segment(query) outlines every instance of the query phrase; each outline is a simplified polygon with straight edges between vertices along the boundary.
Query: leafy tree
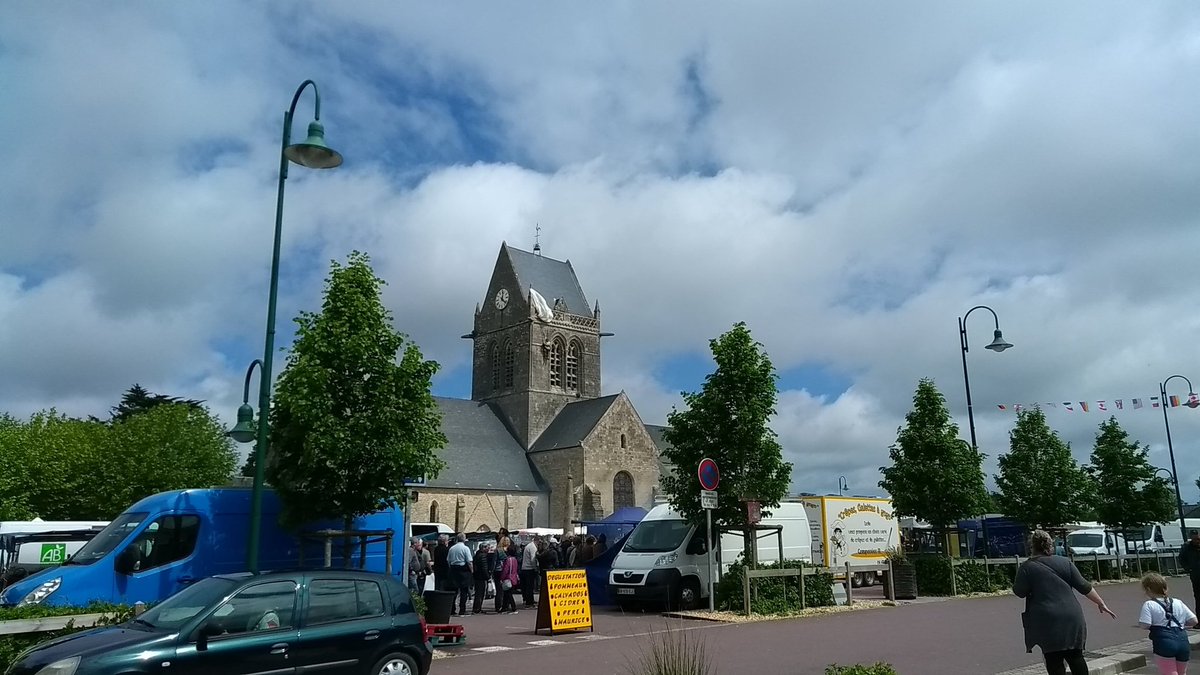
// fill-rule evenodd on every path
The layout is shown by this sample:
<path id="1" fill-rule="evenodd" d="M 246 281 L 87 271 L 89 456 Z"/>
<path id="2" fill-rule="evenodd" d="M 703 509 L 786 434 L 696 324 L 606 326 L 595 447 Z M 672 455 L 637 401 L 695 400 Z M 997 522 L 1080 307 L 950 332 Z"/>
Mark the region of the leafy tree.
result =
<path id="1" fill-rule="evenodd" d="M 341 519 L 348 528 L 351 520 L 402 500 L 406 493 L 403 482 L 406 477 L 435 477 L 444 465 L 435 453 L 445 445 L 440 414 L 429 388 L 439 364 L 424 360 L 418 347 L 391 326 L 391 315 L 381 302 L 380 289 L 385 282 L 374 275 L 366 255 L 355 251 L 344 266 L 335 261 L 326 282 L 324 302 L 320 313 L 303 312 L 297 319 L 297 335 L 286 365 L 277 383 L 266 473 L 284 505 L 284 520 L 294 525 L 325 519 Z"/>
<path id="2" fill-rule="evenodd" d="M 110 502 L 118 512 L 148 495 L 175 489 L 220 487 L 228 484 L 234 472 L 237 458 L 233 443 L 225 434 L 225 429 L 206 409 L 183 403 L 173 403 L 157 406 L 112 425 L 109 433 L 107 454 L 112 460 L 105 462 L 105 470 L 111 478 Z"/>
<path id="3" fill-rule="evenodd" d="M 1121 532 L 1148 524 L 1170 520 L 1176 507 L 1170 482 L 1156 475 L 1156 471 L 1148 459 L 1149 448 L 1129 439 L 1128 433 L 1121 427 L 1113 416 L 1108 421 L 1101 423 L 1092 454 L 1089 472 L 1095 480 L 1097 521 Z"/>
<path id="4" fill-rule="evenodd" d="M 183 405 L 163 405 L 112 425 L 94 420 L 72 419 L 53 410 L 36 413 L 25 423 L 10 417 L 0 418 L 0 459 L 5 470 L 0 473 L 0 516 L 12 519 L 26 519 L 36 516 L 49 520 L 106 520 L 114 517 L 139 500 L 154 493 L 176 489 L 217 486 L 227 483 L 235 463 L 232 446 L 219 423 L 205 410 Z"/>
<path id="5" fill-rule="evenodd" d="M 939 530 L 951 527 L 960 519 L 983 514 L 991 507 L 991 499 L 985 487 L 982 466 L 983 455 L 957 436 L 959 432 L 946 407 L 944 397 L 930 378 L 919 380 L 913 399 L 913 408 L 906 416 L 906 425 L 899 429 L 896 441 L 890 448 L 891 466 L 879 469 L 884 477 L 878 484 L 891 495 L 896 514 L 923 519 Z"/>
<path id="6" fill-rule="evenodd" d="M 678 470 L 662 478 L 663 490 L 673 508 L 692 522 L 703 522 L 704 513 L 699 504 L 700 487 L 696 469 L 703 458 L 711 458 L 717 463 L 720 473 L 718 509 L 713 512 L 714 522 L 727 527 L 745 528 L 748 514 L 740 501 L 748 499 L 760 502 L 764 518 L 786 496 L 790 486 L 791 464 L 783 461 L 781 447 L 768 423 L 775 410 L 777 397 L 776 372 L 762 345 L 754 341 L 744 322 L 738 322 L 732 329 L 710 343 L 717 369 L 707 376 L 700 393 L 682 393 L 687 410 L 674 410 L 669 414 L 663 436 L 668 446 L 664 453 L 665 459 Z M 750 543 L 751 532 L 746 533 L 747 560 L 755 549 Z"/>
<path id="7" fill-rule="evenodd" d="M 134 415 L 148 411 L 158 406 L 169 404 L 181 404 L 198 410 L 202 408 L 202 401 L 192 400 L 185 400 L 175 397 L 153 393 L 136 383 L 122 396 L 121 402 L 111 410 L 111 422 L 119 422 L 127 420 Z"/>
<path id="8" fill-rule="evenodd" d="M 1038 407 L 1018 412 L 1016 423 L 1010 434 L 1010 452 L 999 457 L 1000 473 L 996 476 L 1000 506 L 1004 514 L 1031 527 L 1059 528 L 1066 524 L 1083 521 L 1092 513 L 1090 505 L 1095 488 L 1090 476 L 1073 458 L 1069 444 L 1065 443 L 1048 426 L 1043 412 Z"/>

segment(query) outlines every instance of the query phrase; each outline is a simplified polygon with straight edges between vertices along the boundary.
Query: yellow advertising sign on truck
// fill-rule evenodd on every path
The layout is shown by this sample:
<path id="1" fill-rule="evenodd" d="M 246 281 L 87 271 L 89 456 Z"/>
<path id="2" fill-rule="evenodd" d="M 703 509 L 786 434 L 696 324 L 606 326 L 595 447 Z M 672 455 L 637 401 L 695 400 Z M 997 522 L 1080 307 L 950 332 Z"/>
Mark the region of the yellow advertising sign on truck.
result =
<path id="1" fill-rule="evenodd" d="M 890 499 L 824 496 L 802 498 L 812 534 L 812 552 L 814 562 L 819 561 L 826 567 L 834 568 L 836 577 L 842 578 L 846 575 L 836 573 L 848 563 L 876 564 L 885 560 L 888 551 L 900 547 L 899 524 L 893 511 Z M 856 586 L 873 585 L 879 576 L 873 572 L 853 573 L 852 583 Z"/>

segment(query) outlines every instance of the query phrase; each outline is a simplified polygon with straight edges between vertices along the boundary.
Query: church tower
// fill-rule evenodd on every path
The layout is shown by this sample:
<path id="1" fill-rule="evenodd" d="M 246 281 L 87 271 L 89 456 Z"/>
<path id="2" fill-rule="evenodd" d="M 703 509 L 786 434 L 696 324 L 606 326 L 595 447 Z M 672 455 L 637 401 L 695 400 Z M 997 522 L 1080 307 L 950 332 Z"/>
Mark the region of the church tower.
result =
<path id="1" fill-rule="evenodd" d="M 468 335 L 474 342 L 473 359 L 472 399 L 497 405 L 524 448 L 528 450 L 564 407 L 572 401 L 597 398 L 601 390 L 599 305 L 590 308 L 570 262 L 555 260 L 505 245 L 501 246 L 483 305 L 476 308 L 473 331 Z"/>

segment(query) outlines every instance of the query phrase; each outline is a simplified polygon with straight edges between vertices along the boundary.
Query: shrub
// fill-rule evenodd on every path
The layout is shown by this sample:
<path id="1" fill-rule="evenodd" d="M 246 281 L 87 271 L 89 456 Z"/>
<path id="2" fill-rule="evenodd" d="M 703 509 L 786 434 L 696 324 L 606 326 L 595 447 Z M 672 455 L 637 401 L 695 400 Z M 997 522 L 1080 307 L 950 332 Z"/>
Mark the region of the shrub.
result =
<path id="1" fill-rule="evenodd" d="M 864 665 L 858 664 L 847 666 L 843 666 L 835 664 L 828 666 L 825 671 L 825 675 L 898 675 L 897 671 L 888 663 L 878 662 L 872 665 Z"/>
<path id="2" fill-rule="evenodd" d="M 650 636 L 647 648 L 642 648 L 636 663 L 631 663 L 628 669 L 629 675 L 710 675 L 715 672 L 706 651 L 705 642 L 699 637 L 693 637 L 689 632 L 668 630 Z"/>
<path id="3" fill-rule="evenodd" d="M 912 557 L 918 588 L 921 595 L 926 596 L 952 596 L 952 587 L 950 577 L 951 569 L 950 558 L 944 555 L 920 555 Z"/>
<path id="4" fill-rule="evenodd" d="M 33 606 L 6 608 L 0 608 L 0 621 L 19 620 L 58 616 L 66 616 L 100 613 L 108 615 L 100 619 L 98 625 L 109 625 L 124 622 L 132 617 L 132 607 L 102 603 L 93 603 L 82 607 L 61 607 Z M 91 627 L 76 627 L 72 621 L 62 630 L 0 636 L 0 672 L 5 672 L 14 661 L 27 649 L 43 642 L 84 630 Z"/>
<path id="5" fill-rule="evenodd" d="M 420 616 L 425 617 L 427 605 L 422 595 L 412 594 L 411 596 L 413 607 L 413 611 Z"/>
<path id="6" fill-rule="evenodd" d="M 797 578 L 787 578 L 762 578 L 753 580 L 752 588 L 757 590 L 757 598 L 752 601 L 751 611 L 760 614 L 779 614 L 800 610 Z M 740 612 L 744 608 L 743 587 L 743 575 L 744 565 L 740 557 L 722 577 L 717 586 L 716 603 L 719 608 Z M 805 576 L 804 583 L 804 608 L 835 605 L 832 587 L 833 575 L 823 572 Z M 781 567 L 790 569 L 815 567 L 809 563 L 793 560 L 786 560 Z M 759 569 L 781 569 L 780 563 L 760 564 Z"/>

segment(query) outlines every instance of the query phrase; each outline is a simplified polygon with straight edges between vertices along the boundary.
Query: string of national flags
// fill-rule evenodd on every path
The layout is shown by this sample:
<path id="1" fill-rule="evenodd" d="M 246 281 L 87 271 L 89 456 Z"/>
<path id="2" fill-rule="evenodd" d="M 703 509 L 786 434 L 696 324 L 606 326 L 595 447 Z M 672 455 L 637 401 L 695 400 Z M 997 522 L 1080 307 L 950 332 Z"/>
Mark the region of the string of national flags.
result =
<path id="1" fill-rule="evenodd" d="M 1035 408 L 1043 408 L 1060 409 L 1070 412 L 1112 411 L 1123 410 L 1158 409 L 1165 403 L 1168 407 L 1188 407 L 1194 409 L 1200 406 L 1200 396 L 1194 393 L 1184 397 L 1173 395 L 1166 397 L 1166 402 L 1160 401 L 1159 395 L 1146 398 L 1113 399 L 1110 404 L 1108 400 L 1085 401 L 1072 401 L 1023 404 L 997 404 L 999 410 L 1019 412 L 1026 409 Z"/>

